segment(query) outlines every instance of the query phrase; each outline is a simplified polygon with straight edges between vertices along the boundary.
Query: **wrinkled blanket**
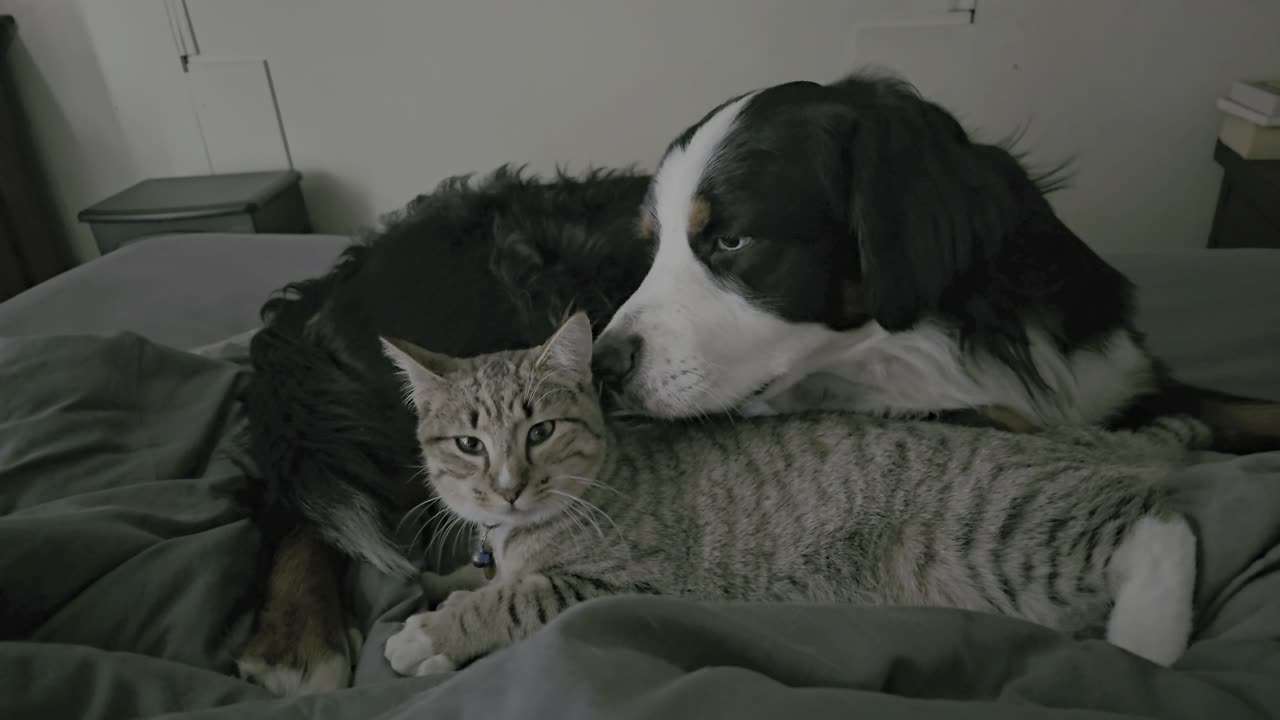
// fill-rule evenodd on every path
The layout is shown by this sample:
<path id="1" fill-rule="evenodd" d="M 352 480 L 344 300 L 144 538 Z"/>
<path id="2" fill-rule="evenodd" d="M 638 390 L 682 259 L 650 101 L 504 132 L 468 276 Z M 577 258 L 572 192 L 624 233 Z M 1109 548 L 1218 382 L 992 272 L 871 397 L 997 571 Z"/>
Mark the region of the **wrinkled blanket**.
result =
<path id="1" fill-rule="evenodd" d="M 241 397 L 247 376 L 237 352 L 212 357 L 179 352 L 127 334 L 108 337 L 0 338 L 0 717 L 104 719 L 164 715 L 183 718 L 557 718 L 949 718 L 1154 717 L 1191 718 L 1280 718 L 1280 453 L 1217 460 L 1192 467 L 1177 476 L 1202 539 L 1196 640 L 1177 667 L 1163 670 L 1099 641 L 1074 641 L 1026 622 L 962 611 L 797 605 L 702 604 L 663 598 L 618 598 L 587 603 L 562 616 L 533 638 L 452 675 L 396 679 L 382 658 L 382 643 L 416 604 L 416 589 L 363 568 L 351 573 L 349 598 L 368 636 L 352 689 L 307 698 L 279 699 L 231 676 L 230 648 L 243 639 L 265 557 L 245 506 L 255 489 L 255 471 L 244 449 Z"/>

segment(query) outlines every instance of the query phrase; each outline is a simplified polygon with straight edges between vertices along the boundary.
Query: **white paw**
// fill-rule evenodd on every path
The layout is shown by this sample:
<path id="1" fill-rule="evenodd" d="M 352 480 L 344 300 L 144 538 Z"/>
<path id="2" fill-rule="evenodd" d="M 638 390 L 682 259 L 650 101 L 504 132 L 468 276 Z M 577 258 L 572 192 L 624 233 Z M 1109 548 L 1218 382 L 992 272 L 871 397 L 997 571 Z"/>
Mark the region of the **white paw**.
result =
<path id="1" fill-rule="evenodd" d="M 413 673 L 417 676 L 423 676 L 440 673 L 451 672 L 456 670 L 456 664 L 442 654 L 437 654 L 420 663 Z"/>
<path id="2" fill-rule="evenodd" d="M 326 652 L 309 657 L 305 669 L 286 663 L 270 663 L 259 657 L 241 657 L 236 663 L 240 676 L 263 687 L 277 695 L 288 696 L 315 694 L 348 687 L 351 677 L 351 664 L 347 657 L 338 652 Z"/>
<path id="3" fill-rule="evenodd" d="M 388 638 L 384 647 L 384 655 L 395 672 L 401 675 L 415 675 L 419 676 L 441 672 L 447 672 L 455 669 L 456 665 L 443 655 L 435 652 L 433 641 L 426 629 L 432 611 L 411 616 L 406 620 L 402 629 Z"/>

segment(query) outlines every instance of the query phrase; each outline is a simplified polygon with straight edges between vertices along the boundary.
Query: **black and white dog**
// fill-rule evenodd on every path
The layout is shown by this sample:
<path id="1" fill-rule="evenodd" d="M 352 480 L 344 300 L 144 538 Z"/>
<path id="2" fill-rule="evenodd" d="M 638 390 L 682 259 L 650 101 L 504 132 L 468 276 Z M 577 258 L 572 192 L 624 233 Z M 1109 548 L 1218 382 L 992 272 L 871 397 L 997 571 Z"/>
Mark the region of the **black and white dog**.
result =
<path id="1" fill-rule="evenodd" d="M 1053 182 L 1035 178 L 1003 147 L 972 142 L 956 119 L 901 80 L 856 74 L 830 86 L 798 81 L 748 93 L 721 104 L 672 142 L 657 168 L 643 212 L 642 229 L 657 242 L 651 268 L 637 291 L 623 304 L 597 342 L 597 370 L 617 388 L 624 404 L 659 417 L 685 417 L 733 409 L 754 414 L 829 407 L 908 417 L 980 412 L 1025 427 L 1121 424 L 1144 409 L 1164 412 L 1193 394 L 1172 382 L 1146 350 L 1135 326 L 1132 284 L 1065 226 L 1044 197 Z"/>

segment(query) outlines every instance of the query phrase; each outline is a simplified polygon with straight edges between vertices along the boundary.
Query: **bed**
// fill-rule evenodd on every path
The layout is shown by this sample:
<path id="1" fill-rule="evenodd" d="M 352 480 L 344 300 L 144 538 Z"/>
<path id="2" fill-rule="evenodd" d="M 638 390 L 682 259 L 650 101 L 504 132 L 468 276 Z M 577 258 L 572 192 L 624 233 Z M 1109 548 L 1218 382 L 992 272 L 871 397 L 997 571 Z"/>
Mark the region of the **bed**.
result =
<path id="1" fill-rule="evenodd" d="M 346 580 L 351 608 L 368 638 L 349 690 L 285 700 L 233 677 L 230 651 L 245 635 L 265 557 L 244 505 L 256 478 L 243 441 L 247 343 L 263 299 L 277 286 L 324 272 L 348 240 L 334 236 L 205 235 L 156 237 L 125 247 L 0 304 L 0 716 L 7 718 L 455 718 L 910 717 L 925 718 L 1280 718 L 1280 453 L 1206 458 L 1177 477 L 1202 540 L 1195 643 L 1174 669 L 1160 669 L 1099 641 L 1071 640 L 1022 621 L 942 609 L 700 603 L 641 597 L 593 601 L 568 612 L 532 638 L 453 675 L 396 679 L 382 657 L 382 642 L 417 604 L 417 587 L 357 567 Z M 1224 391 L 1280 400 L 1280 250 L 1218 250 L 1110 256 L 1143 290 L 1140 321 L 1154 349 L 1187 381 Z"/>

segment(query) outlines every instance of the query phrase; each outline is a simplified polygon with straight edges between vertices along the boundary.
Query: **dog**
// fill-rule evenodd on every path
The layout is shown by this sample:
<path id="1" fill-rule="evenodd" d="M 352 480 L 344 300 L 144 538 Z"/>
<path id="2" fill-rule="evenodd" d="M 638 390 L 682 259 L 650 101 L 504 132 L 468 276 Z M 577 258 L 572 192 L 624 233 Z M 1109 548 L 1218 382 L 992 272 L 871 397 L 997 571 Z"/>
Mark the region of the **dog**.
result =
<path id="1" fill-rule="evenodd" d="M 956 118 L 896 77 L 860 72 L 828 85 L 797 81 L 746 93 L 718 105 L 671 142 L 656 170 L 640 219 L 642 235 L 657 245 L 648 274 L 596 340 L 596 371 L 615 391 L 620 404 L 657 417 L 680 418 L 727 411 L 754 414 L 833 408 L 895 417 L 941 417 L 1026 431 L 1050 426 L 1139 424 L 1154 415 L 1187 408 L 1213 420 L 1220 432 L 1280 437 L 1277 407 L 1209 393 L 1177 384 L 1148 351 L 1134 322 L 1134 288 L 1125 276 L 1102 259 L 1058 218 L 1045 196 L 1060 185 L 1057 171 L 1034 177 L 1006 147 L 973 142 Z"/>
<path id="2" fill-rule="evenodd" d="M 287 285 L 263 306 L 264 325 L 250 343 L 254 375 L 248 394 L 251 448 L 266 485 L 263 496 L 253 499 L 269 553 L 263 601 L 248 641 L 235 653 L 239 675 L 282 695 L 304 694 L 346 686 L 361 637 L 349 628 L 337 581 L 352 558 L 391 575 L 417 577 L 425 548 L 395 537 L 396 526 L 405 518 L 420 520 L 429 498 L 428 483 L 413 476 L 420 463 L 412 416 L 391 363 L 380 350 L 378 335 L 402 337 L 439 352 L 467 356 L 542 343 L 572 310 L 585 310 L 597 331 L 638 285 L 647 267 L 648 247 L 635 241 L 635 217 L 651 178 L 631 170 L 591 170 L 575 178 L 561 173 L 546 181 L 506 166 L 477 182 L 465 176 L 451 178 L 388 218 L 382 231 L 346 249 L 328 275 Z M 436 541 L 429 529 L 420 538 Z"/>
<path id="3" fill-rule="evenodd" d="M 445 354 L 464 356 L 535 345 L 545 340 L 572 307 L 585 308 L 597 333 L 596 367 L 625 405 L 656 417 L 683 418 L 718 412 L 766 413 L 835 408 L 907 417 L 934 416 L 1024 430 L 1059 424 L 1118 424 L 1207 395 L 1178 388 L 1145 349 L 1133 322 L 1133 287 L 1060 222 L 1044 199 L 1053 177 L 1032 177 L 1006 149 L 972 143 L 954 118 L 894 79 L 858 75 L 829 86 L 793 83 L 732 98 L 674 140 L 652 177 L 628 170 L 541 182 L 504 169 L 477 185 L 457 178 L 415 201 L 373 241 L 351 247 L 328 276 L 290 285 L 264 306 L 265 327 L 253 339 L 249 419 L 255 456 L 270 489 L 259 524 L 271 534 L 271 572 L 255 630 L 236 660 L 242 675 L 285 695 L 345 686 L 359 638 L 349 633 L 336 581 L 347 558 L 395 575 L 415 574 L 415 548 L 398 543 L 391 529 L 429 499 L 407 469 L 418 465 L 411 416 L 377 337 L 390 335 Z M 1256 408 L 1222 397 L 1205 412 L 1221 425 L 1258 425 Z"/>

